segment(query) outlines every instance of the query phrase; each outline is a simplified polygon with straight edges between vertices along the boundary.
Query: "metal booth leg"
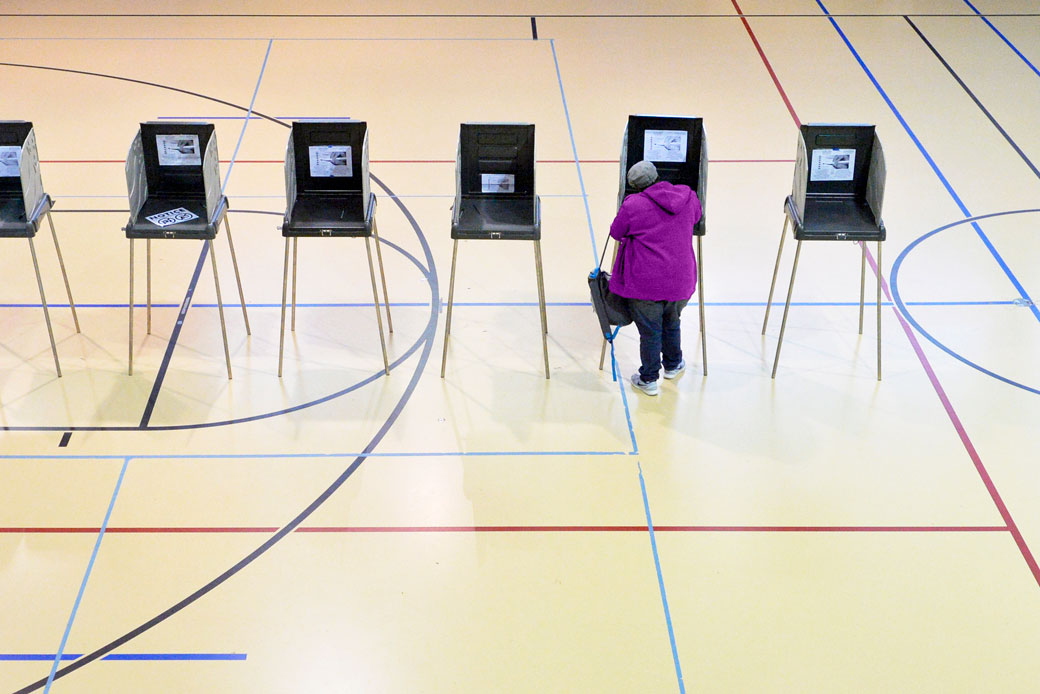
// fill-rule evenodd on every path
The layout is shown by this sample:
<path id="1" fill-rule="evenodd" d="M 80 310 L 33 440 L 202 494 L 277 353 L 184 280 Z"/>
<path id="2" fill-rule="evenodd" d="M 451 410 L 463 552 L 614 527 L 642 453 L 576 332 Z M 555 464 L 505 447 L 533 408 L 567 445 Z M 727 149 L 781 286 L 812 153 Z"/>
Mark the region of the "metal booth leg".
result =
<path id="1" fill-rule="evenodd" d="M 46 324 L 58 377 L 62 377 L 58 355 L 48 308 L 44 292 L 44 288 L 41 277 L 36 254 L 32 238 L 30 236 L 28 239 L 36 276 L 41 298 L 41 302 L 45 317 Z"/>
<path id="2" fill-rule="evenodd" d="M 441 376 L 442 380 L 445 376 L 446 360 L 448 344 L 448 338 L 450 334 L 453 302 L 454 283 L 457 257 L 458 239 L 455 239 L 453 245 L 452 263 L 451 267 L 449 287 L 449 291 L 442 358 Z"/>
<path id="3" fill-rule="evenodd" d="M 783 249 L 786 232 L 790 221 L 786 214 L 776 260 L 768 297 L 767 299 L 765 316 L 762 329 L 762 335 L 765 335 L 768 322 L 775 285 Z"/>
<path id="4" fill-rule="evenodd" d="M 534 245 L 537 281 L 541 322 L 545 377 L 548 381 L 550 377 L 547 344 L 547 321 L 542 262 L 540 247 L 540 240 L 535 240 Z"/>
<path id="5" fill-rule="evenodd" d="M 702 237 L 697 235 L 697 254 L 699 281 L 698 293 L 700 328 L 700 334 L 702 350 L 702 357 L 703 375 L 707 376 L 707 362 L 706 339 L 705 317 L 704 306 L 704 269 L 702 247 Z"/>
<path id="6" fill-rule="evenodd" d="M 215 247 L 212 239 L 207 239 L 213 270 L 216 296 L 226 361 L 228 379 L 231 380 L 232 376 L 231 366 L 222 301 L 217 266 Z"/>
<path id="7" fill-rule="evenodd" d="M 383 356 L 385 374 L 389 375 L 389 367 L 382 321 L 374 267 L 372 258 L 371 245 L 368 237 L 365 237 L 366 249 L 367 254 L 374 301 L 374 306 L 376 314 L 380 340 Z"/>
<path id="8" fill-rule="evenodd" d="M 800 253 L 800 249 L 802 241 L 800 239 L 796 246 L 796 250 L 789 288 L 786 301 L 780 332 L 771 378 L 775 378 L 780 352 L 782 345 L 789 309 L 793 292 L 793 287 Z"/>
<path id="9" fill-rule="evenodd" d="M 226 213 L 224 219 L 235 276 L 243 314 L 245 327 L 247 335 L 251 335 L 251 331 L 247 313 L 247 309 L 243 291 L 242 284 L 231 232 L 228 216 Z"/>
<path id="10" fill-rule="evenodd" d="M 881 321 L 882 299 L 882 275 L 881 252 L 881 241 L 878 241 L 877 246 L 877 376 L 879 383 L 882 377 L 881 356 Z"/>
<path id="11" fill-rule="evenodd" d="M 864 304 L 865 294 L 865 278 L 866 256 L 866 241 L 861 241 L 861 269 L 860 297 L 859 312 L 859 334 L 863 335 Z"/>
<path id="12" fill-rule="evenodd" d="M 291 308 L 291 330 L 295 333 L 296 306 L 297 264 L 298 238 L 293 236 L 293 252 L 292 275 Z"/>
<path id="13" fill-rule="evenodd" d="M 390 306 L 381 251 L 381 244 L 376 221 L 373 217 L 373 234 L 375 238 L 375 245 L 381 281 L 387 319 L 388 332 L 392 334 L 393 330 L 392 321 L 390 311 Z"/>
<path id="14" fill-rule="evenodd" d="M 147 318 L 146 327 L 146 333 L 151 335 L 151 246 L 151 239 L 146 239 L 146 314 Z"/>
<path id="15" fill-rule="evenodd" d="M 75 305 L 71 292 L 71 290 L 67 275 L 65 266 L 50 212 L 48 211 L 46 215 L 54 243 L 59 264 L 63 277 L 77 334 L 81 332 Z"/>
<path id="16" fill-rule="evenodd" d="M 129 300 L 128 304 L 129 310 L 129 344 L 128 367 L 128 375 L 133 375 L 133 355 L 134 351 L 133 332 L 134 285 L 134 239 L 130 238 L 129 243 Z"/>
<path id="17" fill-rule="evenodd" d="M 289 251 L 290 239 L 286 236 L 285 243 L 283 270 L 283 286 L 281 306 L 280 338 L 279 347 L 278 378 L 282 378 L 282 372 L 284 348 L 285 327 L 286 305 L 289 258 Z"/>

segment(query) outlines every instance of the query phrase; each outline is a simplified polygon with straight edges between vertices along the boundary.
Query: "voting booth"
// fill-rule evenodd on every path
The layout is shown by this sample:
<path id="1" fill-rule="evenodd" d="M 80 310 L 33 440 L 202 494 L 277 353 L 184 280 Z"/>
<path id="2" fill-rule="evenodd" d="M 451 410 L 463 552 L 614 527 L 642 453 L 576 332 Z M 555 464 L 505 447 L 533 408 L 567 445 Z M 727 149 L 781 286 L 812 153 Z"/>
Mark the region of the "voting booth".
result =
<path id="1" fill-rule="evenodd" d="M 547 347 L 547 325 L 540 241 L 541 234 L 540 201 L 535 192 L 534 125 L 514 123 L 463 123 L 460 129 L 456 167 L 456 190 L 451 227 L 453 249 L 441 374 L 444 378 L 451 323 L 458 244 L 460 239 L 510 240 L 528 240 L 533 242 L 541 324 L 545 378 L 550 378 Z"/>
<path id="2" fill-rule="evenodd" d="M 285 240 L 278 376 L 282 376 L 290 238 L 293 246 L 292 280 L 292 310 L 291 329 L 295 331 L 297 256 L 297 246 L 299 237 L 362 237 L 365 242 L 385 373 L 390 374 L 369 237 L 374 237 L 389 331 L 393 332 L 378 232 L 375 217 L 376 197 L 370 190 L 368 132 L 367 123 L 358 121 L 309 121 L 292 123 L 285 158 L 286 209 L 281 230 Z"/>
<path id="3" fill-rule="evenodd" d="M 52 198 L 43 190 L 35 133 L 31 122 L 21 121 L 0 121 L 0 238 L 24 238 L 28 241 L 58 378 L 62 375 L 34 243 L 34 239 L 44 217 L 47 221 L 55 247 L 77 333 L 80 328 L 62 255 L 50 212 L 53 205 Z"/>
<path id="4" fill-rule="evenodd" d="M 877 379 L 881 381 L 881 243 L 887 236 L 881 216 L 886 173 L 883 150 L 873 125 L 831 124 L 808 124 L 800 126 L 792 193 L 785 201 L 785 219 L 767 302 L 762 334 L 765 334 L 778 271 L 788 225 L 792 228 L 797 245 L 772 373 L 775 377 L 790 305 L 802 241 L 810 240 L 853 240 L 861 245 L 859 333 L 863 332 L 866 262 L 866 243 L 877 241 Z"/>
<path id="5" fill-rule="evenodd" d="M 231 367 L 218 274 L 214 240 L 223 220 L 227 235 L 247 334 L 251 334 L 237 261 L 227 215 L 228 201 L 222 192 L 216 138 L 213 125 L 208 123 L 163 121 L 142 123 L 128 153 L 125 169 L 131 217 L 123 230 L 130 242 L 129 309 L 129 373 L 133 374 L 134 240 L 144 239 L 146 243 L 147 332 L 151 334 L 151 240 L 156 239 L 187 239 L 204 240 L 208 246 L 213 273 L 228 375 L 231 380 Z"/>
<path id="6" fill-rule="evenodd" d="M 652 162 L 658 172 L 658 180 L 678 185 L 686 185 L 695 191 L 702 207 L 702 216 L 694 226 L 693 233 L 697 243 L 696 256 L 698 272 L 697 287 L 703 374 L 707 376 L 707 361 L 704 304 L 704 271 L 702 239 L 706 231 L 706 194 L 708 157 L 702 117 L 655 115 L 630 115 L 625 131 L 620 156 L 620 180 L 617 206 L 619 210 L 626 196 L 638 192 L 627 183 L 627 172 L 631 166 L 643 160 Z M 601 349 L 600 370 L 603 369 L 607 343 L 605 340 Z M 616 260 L 619 245 L 615 241 L 613 254 Z"/>

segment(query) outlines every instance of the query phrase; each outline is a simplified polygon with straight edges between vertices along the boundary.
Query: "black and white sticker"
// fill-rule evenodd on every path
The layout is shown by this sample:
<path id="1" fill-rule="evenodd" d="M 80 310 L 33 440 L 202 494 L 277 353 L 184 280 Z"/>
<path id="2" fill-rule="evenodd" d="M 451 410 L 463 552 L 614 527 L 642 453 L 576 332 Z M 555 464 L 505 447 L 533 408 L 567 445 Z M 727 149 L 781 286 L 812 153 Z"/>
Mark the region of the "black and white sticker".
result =
<path id="1" fill-rule="evenodd" d="M 185 208 L 181 207 L 172 210 L 145 217 L 145 219 L 159 227 L 165 227 L 193 220 L 199 218 L 198 215 Z"/>
<path id="2" fill-rule="evenodd" d="M 20 176 L 20 166 L 21 146 L 0 146 L 0 177 L 16 177 Z"/>

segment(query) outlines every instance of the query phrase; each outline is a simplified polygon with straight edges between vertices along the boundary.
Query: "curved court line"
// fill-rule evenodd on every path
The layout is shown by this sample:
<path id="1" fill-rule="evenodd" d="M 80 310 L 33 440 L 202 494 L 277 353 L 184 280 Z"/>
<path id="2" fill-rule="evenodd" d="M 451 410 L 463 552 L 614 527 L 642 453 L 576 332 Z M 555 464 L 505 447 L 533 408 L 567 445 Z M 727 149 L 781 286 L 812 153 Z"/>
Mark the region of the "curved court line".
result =
<path id="1" fill-rule="evenodd" d="M 954 351 L 938 340 L 922 327 L 909 311 L 906 303 L 902 300 L 898 287 L 898 275 L 902 262 L 910 252 L 925 240 L 941 232 L 960 225 L 988 218 L 1040 212 L 1039 209 L 1026 209 L 993 213 L 967 218 L 942 226 L 919 237 L 912 242 L 899 254 L 892 267 L 890 279 L 893 301 L 903 315 L 916 331 L 941 350 L 950 356 L 978 371 L 1002 382 L 1029 392 L 1040 395 L 1040 389 L 1034 388 L 1000 375 L 966 358 Z"/>
<path id="2" fill-rule="evenodd" d="M 329 402 L 378 380 L 385 376 L 382 368 L 370 376 L 347 387 L 314 400 L 280 410 L 231 419 L 198 422 L 187 425 L 167 425 L 140 427 L 129 425 L 118 427 L 6 427 L 0 427 L 0 431 L 12 432 L 155 432 L 182 431 L 192 429 L 211 429 L 215 427 L 224 427 L 289 414 Z M 431 280 L 431 274 L 419 260 L 409 252 L 384 238 L 380 241 L 413 262 L 427 282 Z M 414 354 L 422 343 L 424 336 L 420 334 L 405 353 L 390 363 L 390 370 L 397 368 Z M 282 212 L 270 212 L 255 210 L 234 210 L 238 212 L 251 212 L 261 214 L 277 214 L 281 216 Z M 386 188 L 378 178 L 371 176 L 372 180 Z"/>
<path id="3" fill-rule="evenodd" d="M 363 450 L 335 481 L 291 521 L 252 552 L 215 578 L 166 610 L 134 629 L 55 672 L 52 679 L 59 679 L 100 658 L 174 615 L 215 589 L 264 554 L 282 539 L 291 533 L 341 487 L 361 465 L 386 435 L 391 427 L 397 420 L 414 391 L 429 359 L 435 337 L 440 306 L 438 281 L 432 251 L 416 220 L 404 204 L 394 200 L 417 234 L 430 270 L 431 306 L 430 317 L 422 338 L 423 349 L 412 377 L 397 403 L 383 424 Z M 27 694 L 43 687 L 49 682 L 47 677 L 18 690 L 13 694 Z M 373 175 L 373 180 L 385 191 L 392 194 L 385 184 Z"/>

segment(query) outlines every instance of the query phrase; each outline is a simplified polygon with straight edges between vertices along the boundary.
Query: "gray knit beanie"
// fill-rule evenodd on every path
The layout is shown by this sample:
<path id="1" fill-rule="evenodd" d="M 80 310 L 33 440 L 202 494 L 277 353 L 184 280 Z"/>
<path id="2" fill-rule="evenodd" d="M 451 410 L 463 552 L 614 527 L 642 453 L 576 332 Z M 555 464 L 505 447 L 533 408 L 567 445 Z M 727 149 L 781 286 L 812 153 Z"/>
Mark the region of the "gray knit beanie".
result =
<path id="1" fill-rule="evenodd" d="M 631 167 L 627 174 L 627 180 L 630 186 L 637 190 L 641 191 L 657 182 L 658 178 L 658 173 L 654 164 L 648 161 L 643 160 L 638 162 Z"/>

